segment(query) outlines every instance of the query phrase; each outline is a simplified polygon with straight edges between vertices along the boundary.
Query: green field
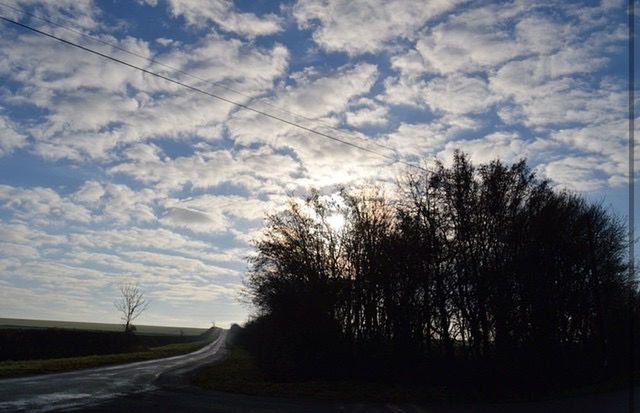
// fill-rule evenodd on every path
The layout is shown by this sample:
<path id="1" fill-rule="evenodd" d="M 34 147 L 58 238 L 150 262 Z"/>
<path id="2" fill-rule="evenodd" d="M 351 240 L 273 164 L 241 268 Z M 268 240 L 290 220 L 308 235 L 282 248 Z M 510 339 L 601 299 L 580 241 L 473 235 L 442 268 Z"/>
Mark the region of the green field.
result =
<path id="1" fill-rule="evenodd" d="M 124 327 L 120 324 L 96 323 L 49 320 L 18 319 L 8 318 L 0 318 L 0 328 L 56 328 L 82 330 L 97 331 L 122 331 Z M 196 336 L 206 332 L 208 328 L 175 327 L 167 326 L 156 326 L 136 325 L 136 332 L 141 334 L 150 335 L 175 335 Z"/>

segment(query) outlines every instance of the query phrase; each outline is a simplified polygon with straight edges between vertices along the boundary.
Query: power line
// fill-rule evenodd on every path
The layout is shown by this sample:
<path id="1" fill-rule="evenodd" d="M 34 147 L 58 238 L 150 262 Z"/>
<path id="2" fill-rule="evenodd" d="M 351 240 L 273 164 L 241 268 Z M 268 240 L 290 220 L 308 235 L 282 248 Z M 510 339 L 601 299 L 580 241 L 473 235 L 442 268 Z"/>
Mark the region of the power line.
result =
<path id="1" fill-rule="evenodd" d="M 254 97 L 217 82 L 211 81 L 170 65 L 127 49 L 115 44 L 90 35 L 83 32 L 56 22 L 20 9 L 12 6 L 0 1 L 0 5 L 30 17 L 56 26 L 68 31 L 108 46 L 128 54 L 166 68 L 191 78 L 239 95 L 252 100 Z M 325 127 L 339 133 L 344 136 L 355 138 L 393 152 L 396 153 L 394 148 L 369 139 L 363 138 L 351 132 L 339 129 L 320 119 L 316 119 L 297 113 L 267 102 L 260 102 L 264 105 L 279 111 L 304 120 L 321 124 Z M 68 23 L 73 23 L 71 20 L 62 18 L 57 18 Z"/>
<path id="2" fill-rule="evenodd" d="M 411 167 L 427 171 L 425 168 L 387 155 L 316 130 L 296 123 L 269 113 L 229 99 L 163 75 L 114 57 L 57 36 L 53 34 L 43 31 L 0 15 L 0 19 L 4 21 L 53 39 L 120 64 L 133 68 L 142 72 L 188 89 L 217 99 L 244 109 L 298 128 L 325 138 L 333 140 L 363 151 L 367 152 L 392 161 L 395 163 L 401 163 Z"/>

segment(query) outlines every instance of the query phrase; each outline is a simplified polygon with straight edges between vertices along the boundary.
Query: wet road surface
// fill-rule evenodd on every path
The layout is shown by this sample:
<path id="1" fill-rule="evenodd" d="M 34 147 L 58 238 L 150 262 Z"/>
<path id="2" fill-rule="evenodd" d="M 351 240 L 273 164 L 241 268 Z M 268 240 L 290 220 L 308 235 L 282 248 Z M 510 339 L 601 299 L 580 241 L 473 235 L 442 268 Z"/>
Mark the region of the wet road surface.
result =
<path id="1" fill-rule="evenodd" d="M 84 407 L 127 395 L 152 391 L 163 385 L 179 385 L 187 372 L 222 357 L 227 330 L 223 330 L 217 339 L 196 352 L 167 358 L 106 367 L 79 370 L 64 373 L 33 376 L 21 378 L 0 380 L 0 412 L 42 412 L 58 410 L 68 410 L 73 408 Z"/>

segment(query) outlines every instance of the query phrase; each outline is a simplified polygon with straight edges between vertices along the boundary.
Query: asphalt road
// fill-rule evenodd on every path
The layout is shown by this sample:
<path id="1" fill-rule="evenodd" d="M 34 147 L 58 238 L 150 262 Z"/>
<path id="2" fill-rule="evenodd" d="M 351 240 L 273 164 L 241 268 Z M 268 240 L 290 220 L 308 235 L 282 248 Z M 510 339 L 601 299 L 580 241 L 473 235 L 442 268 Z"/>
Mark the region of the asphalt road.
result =
<path id="1" fill-rule="evenodd" d="M 0 412 L 42 412 L 86 407 L 113 399 L 142 392 L 149 392 L 164 386 L 179 386 L 183 381 L 185 373 L 222 356 L 227 330 L 223 330 L 215 341 L 193 353 L 161 359 L 114 366 L 79 370 L 65 373 L 33 376 L 21 378 L 0 380 Z"/>
<path id="2" fill-rule="evenodd" d="M 71 411 L 100 413 L 137 412 L 180 412 L 197 413 L 201 412 L 228 413 L 238 412 L 261 413 L 287 412 L 306 413 L 362 413 L 366 412 L 415 413 L 504 413 L 508 412 L 535 413 L 565 412 L 570 413 L 629 413 L 628 391 L 619 391 L 557 400 L 521 403 L 471 404 L 456 403 L 396 404 L 337 402 L 261 397 L 208 391 L 190 385 L 187 379 L 189 373 L 197 367 L 223 357 L 226 334 L 225 330 L 216 341 L 195 353 L 165 359 L 51 375 L 5 380 L 0 381 L 0 412 L 15 412 Z M 640 387 L 636 391 L 636 405 L 640 413 Z"/>

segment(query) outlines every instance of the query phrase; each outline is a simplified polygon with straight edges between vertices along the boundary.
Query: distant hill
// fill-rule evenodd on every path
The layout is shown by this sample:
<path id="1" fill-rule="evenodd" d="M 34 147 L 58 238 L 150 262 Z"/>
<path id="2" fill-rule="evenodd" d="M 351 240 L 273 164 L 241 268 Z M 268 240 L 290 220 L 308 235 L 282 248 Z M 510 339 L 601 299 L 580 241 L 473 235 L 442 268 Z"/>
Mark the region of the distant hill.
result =
<path id="1" fill-rule="evenodd" d="M 122 331 L 124 325 L 120 324 L 100 323 L 79 322 L 52 320 L 19 319 L 9 318 L 0 318 L 0 328 L 34 329 L 55 328 L 96 331 Z M 139 325 L 135 324 L 137 333 L 149 335 L 174 335 L 197 336 L 207 331 L 207 328 L 178 327 L 170 326 L 157 326 Z"/>

